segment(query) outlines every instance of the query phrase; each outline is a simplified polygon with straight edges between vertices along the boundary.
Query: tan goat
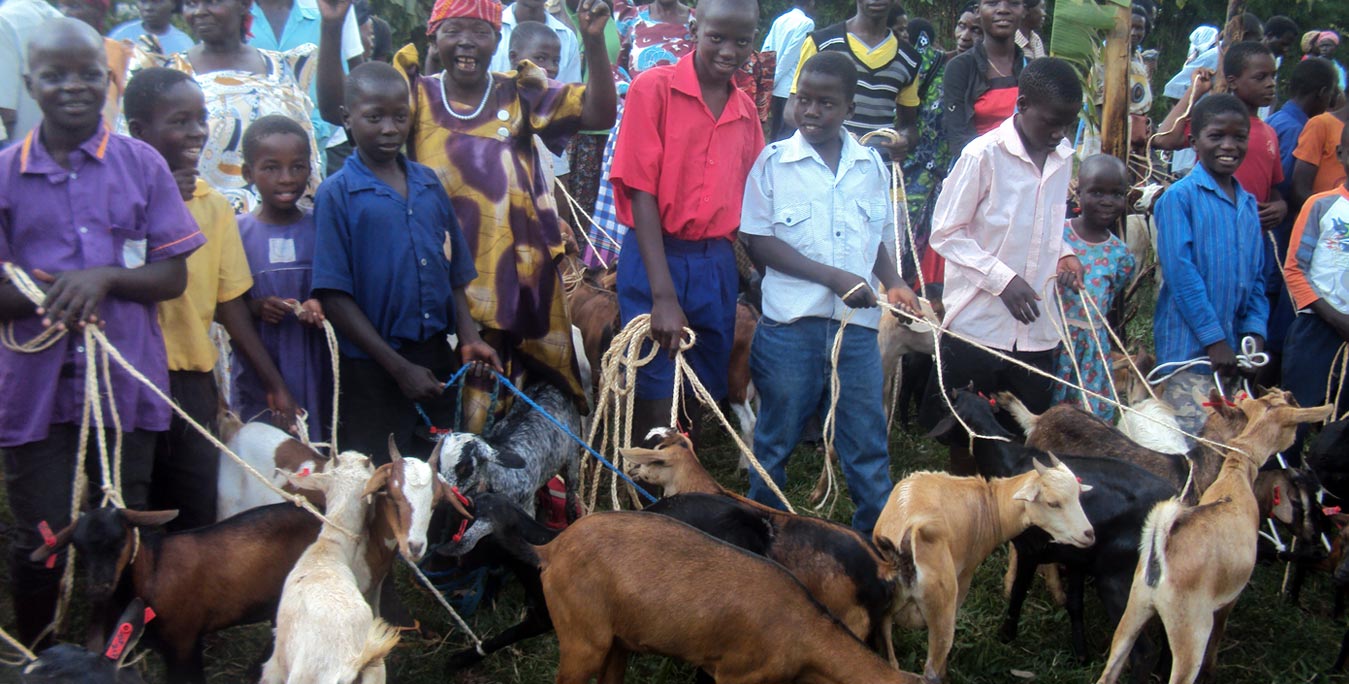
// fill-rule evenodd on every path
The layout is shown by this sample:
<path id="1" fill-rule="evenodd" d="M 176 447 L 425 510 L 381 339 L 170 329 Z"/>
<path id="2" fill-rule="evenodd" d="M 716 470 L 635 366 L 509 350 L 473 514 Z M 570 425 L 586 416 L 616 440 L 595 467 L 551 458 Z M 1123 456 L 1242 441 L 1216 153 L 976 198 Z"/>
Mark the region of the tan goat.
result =
<path id="1" fill-rule="evenodd" d="M 1081 507 L 1079 495 L 1092 487 L 1080 484 L 1071 471 L 1051 455 L 1050 467 L 1035 462 L 1033 471 L 1010 478 L 955 477 L 944 473 L 923 472 L 912 474 L 896 485 L 879 518 L 874 534 L 875 545 L 900 569 L 897 595 L 882 627 L 890 663 L 898 668 L 893 645 L 893 622 L 912 629 L 927 627 L 929 635 L 924 677 L 927 684 L 936 684 L 945 679 L 949 652 L 953 642 L 956 613 L 965 598 L 975 569 L 992 551 L 1032 526 L 1040 527 L 1057 542 L 1084 548 L 1094 543 L 1094 532 Z"/>
<path id="2" fill-rule="evenodd" d="M 1140 631 L 1155 614 L 1162 618 L 1173 655 L 1170 684 L 1187 684 L 1194 681 L 1202 669 L 1213 669 L 1226 620 L 1237 599 L 1248 582 L 1256 560 L 1259 513 L 1252 486 L 1259 469 L 1272 454 L 1292 445 L 1298 423 L 1319 422 L 1331 413 L 1332 407 L 1300 408 L 1288 401 L 1291 395 L 1275 389 L 1262 398 L 1242 400 L 1238 406 L 1251 422 L 1232 443 L 1218 477 L 1192 508 L 1174 500 L 1156 505 L 1146 522 L 1140 544 L 1140 556 L 1132 584 L 1128 606 L 1114 634 L 1108 662 L 1097 684 L 1114 684 Z"/>

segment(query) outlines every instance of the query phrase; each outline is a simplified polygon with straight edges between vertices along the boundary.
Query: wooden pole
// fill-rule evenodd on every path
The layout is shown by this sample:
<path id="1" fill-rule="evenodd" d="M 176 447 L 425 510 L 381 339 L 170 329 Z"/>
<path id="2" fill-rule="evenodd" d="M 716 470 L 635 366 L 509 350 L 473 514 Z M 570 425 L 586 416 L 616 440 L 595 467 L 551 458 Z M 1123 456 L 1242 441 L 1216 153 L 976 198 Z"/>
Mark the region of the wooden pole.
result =
<path id="1" fill-rule="evenodd" d="M 1105 43 L 1103 53 L 1103 66 L 1105 74 L 1104 91 L 1104 104 L 1102 112 L 1102 151 L 1118 158 L 1127 164 L 1129 152 L 1129 113 L 1128 108 L 1130 43 L 1131 9 L 1129 5 L 1116 5 L 1114 26 Z"/>
<path id="2" fill-rule="evenodd" d="M 1211 92 L 1218 93 L 1227 93 L 1227 86 L 1222 67 L 1223 59 L 1226 51 L 1230 46 L 1242 41 L 1244 37 L 1244 15 L 1246 11 L 1246 0 L 1229 0 L 1226 22 L 1219 51 L 1218 60 Z"/>

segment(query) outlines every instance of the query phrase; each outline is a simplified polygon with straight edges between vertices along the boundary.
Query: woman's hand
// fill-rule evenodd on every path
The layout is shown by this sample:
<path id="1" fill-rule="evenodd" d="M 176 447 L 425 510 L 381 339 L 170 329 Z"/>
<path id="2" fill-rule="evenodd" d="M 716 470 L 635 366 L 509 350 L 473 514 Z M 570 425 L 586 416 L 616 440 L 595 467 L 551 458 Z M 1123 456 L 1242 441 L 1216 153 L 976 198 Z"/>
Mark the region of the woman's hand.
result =
<path id="1" fill-rule="evenodd" d="M 351 0 L 318 0 L 318 6 L 322 20 L 326 22 L 344 22 L 347 14 L 351 6 Z"/>
<path id="2" fill-rule="evenodd" d="M 583 38 L 597 39 L 602 41 L 604 37 L 604 30 L 611 13 L 609 6 L 604 0 L 582 0 L 577 11 L 577 19 L 578 27 Z"/>

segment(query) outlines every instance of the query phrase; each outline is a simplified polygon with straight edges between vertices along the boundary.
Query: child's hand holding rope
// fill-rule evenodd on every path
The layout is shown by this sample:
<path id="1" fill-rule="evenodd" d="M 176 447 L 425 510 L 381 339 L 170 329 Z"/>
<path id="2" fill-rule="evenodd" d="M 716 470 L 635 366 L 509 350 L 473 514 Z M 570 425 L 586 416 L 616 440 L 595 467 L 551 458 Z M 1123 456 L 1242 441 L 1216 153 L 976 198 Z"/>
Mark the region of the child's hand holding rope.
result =
<path id="1" fill-rule="evenodd" d="M 1063 256 L 1058 262 L 1056 278 L 1060 287 L 1069 289 L 1076 292 L 1083 287 L 1084 268 L 1079 259 L 1074 255 Z"/>

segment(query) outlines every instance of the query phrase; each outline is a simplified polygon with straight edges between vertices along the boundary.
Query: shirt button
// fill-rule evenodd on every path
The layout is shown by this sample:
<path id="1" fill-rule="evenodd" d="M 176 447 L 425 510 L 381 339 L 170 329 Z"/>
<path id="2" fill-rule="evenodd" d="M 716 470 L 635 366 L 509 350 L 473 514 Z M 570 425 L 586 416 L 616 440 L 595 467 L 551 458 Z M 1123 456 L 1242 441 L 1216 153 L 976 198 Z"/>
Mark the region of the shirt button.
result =
<path id="1" fill-rule="evenodd" d="M 424 313 L 423 316 L 424 319 L 428 319 L 430 318 L 430 314 L 428 313 Z"/>
<path id="2" fill-rule="evenodd" d="M 79 175 L 75 172 L 71 172 L 69 175 L 69 179 L 72 180 L 77 180 Z"/>
<path id="3" fill-rule="evenodd" d="M 413 213 L 413 209 L 409 206 L 409 208 L 407 210 L 407 214 L 408 216 L 412 216 L 414 212 Z"/>
<path id="4" fill-rule="evenodd" d="M 85 349 L 83 345 L 77 345 L 75 349 L 76 353 L 84 353 Z"/>
<path id="5" fill-rule="evenodd" d="M 423 258 L 420 261 L 420 265 L 425 266 L 428 264 L 428 263 L 427 259 Z"/>
<path id="6" fill-rule="evenodd" d="M 80 226 L 78 229 L 80 233 L 84 234 L 88 233 L 88 228 L 85 226 Z"/>

